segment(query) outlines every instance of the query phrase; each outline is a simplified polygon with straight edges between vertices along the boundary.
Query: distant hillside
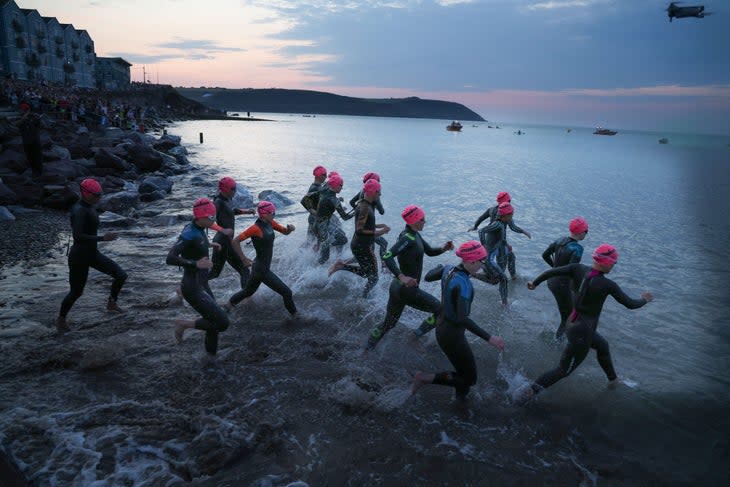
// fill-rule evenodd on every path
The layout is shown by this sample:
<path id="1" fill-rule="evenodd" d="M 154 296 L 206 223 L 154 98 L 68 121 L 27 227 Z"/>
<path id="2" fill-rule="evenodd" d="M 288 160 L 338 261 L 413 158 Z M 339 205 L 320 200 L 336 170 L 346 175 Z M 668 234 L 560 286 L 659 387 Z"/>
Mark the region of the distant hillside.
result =
<path id="1" fill-rule="evenodd" d="M 396 99 L 372 99 L 348 97 L 322 92 L 303 90 L 269 89 L 177 88 L 178 92 L 189 99 L 197 101 L 211 108 L 230 111 L 245 112 L 324 114 L 441 119 L 469 121 L 485 121 L 477 113 L 458 103 L 436 100 L 426 100 L 415 97 Z"/>

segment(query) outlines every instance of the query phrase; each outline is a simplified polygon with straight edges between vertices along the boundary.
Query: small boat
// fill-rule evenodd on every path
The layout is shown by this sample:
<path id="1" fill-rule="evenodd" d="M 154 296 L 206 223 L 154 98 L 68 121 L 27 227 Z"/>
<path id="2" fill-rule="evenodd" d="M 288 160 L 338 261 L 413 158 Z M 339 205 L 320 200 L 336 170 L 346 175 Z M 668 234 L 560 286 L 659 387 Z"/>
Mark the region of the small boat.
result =
<path id="1" fill-rule="evenodd" d="M 612 136 L 617 134 L 617 131 L 615 131 L 603 128 L 597 127 L 593 133 L 593 134 L 598 135 L 605 135 Z"/>
<path id="2" fill-rule="evenodd" d="M 669 142 L 670 141 L 666 138 L 662 138 L 657 141 L 661 144 L 668 144 Z"/>
<path id="3" fill-rule="evenodd" d="M 461 131 L 462 127 L 462 123 L 461 125 L 458 121 L 452 121 L 451 124 L 447 125 L 446 128 L 447 131 Z"/>

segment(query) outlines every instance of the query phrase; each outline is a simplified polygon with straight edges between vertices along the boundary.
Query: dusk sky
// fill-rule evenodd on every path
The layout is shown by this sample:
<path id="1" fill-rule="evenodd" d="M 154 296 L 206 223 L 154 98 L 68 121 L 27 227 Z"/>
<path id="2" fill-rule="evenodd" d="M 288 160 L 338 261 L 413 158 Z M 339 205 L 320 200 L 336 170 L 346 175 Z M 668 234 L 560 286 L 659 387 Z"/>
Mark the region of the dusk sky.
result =
<path id="1" fill-rule="evenodd" d="M 647 129 L 730 134 L 730 0 L 689 1 L 684 4 L 703 4 L 712 15 L 702 19 L 676 19 L 670 24 L 665 10 L 669 2 L 659 0 L 251 0 L 18 0 L 19 7 L 32 8 L 91 33 L 98 56 L 121 56 L 133 63 L 132 80 L 141 80 L 143 64 L 150 80 L 177 86 L 268 87 L 311 89 L 361 97 L 396 97 L 415 96 L 460 102 L 493 121 Z"/>

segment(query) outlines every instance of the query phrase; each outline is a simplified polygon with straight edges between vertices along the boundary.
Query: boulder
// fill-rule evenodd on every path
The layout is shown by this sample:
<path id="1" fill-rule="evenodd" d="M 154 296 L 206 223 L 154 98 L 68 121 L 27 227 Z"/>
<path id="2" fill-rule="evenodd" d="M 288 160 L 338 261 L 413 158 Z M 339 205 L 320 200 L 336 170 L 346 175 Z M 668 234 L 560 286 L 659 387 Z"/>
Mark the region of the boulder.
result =
<path id="1" fill-rule="evenodd" d="M 18 198 L 18 203 L 25 206 L 33 206 L 39 204 L 43 197 L 43 187 L 26 177 L 23 181 L 18 181 L 18 184 L 9 185 Z"/>
<path id="2" fill-rule="evenodd" d="M 4 142 L 9 140 L 19 135 L 19 131 L 18 127 L 7 118 L 3 117 L 4 118 L 0 118 L 0 142 Z"/>
<path id="3" fill-rule="evenodd" d="M 253 197 L 249 190 L 238 183 L 236 186 L 236 193 L 231 200 L 232 204 L 234 208 L 252 208 L 255 206 L 253 201 Z"/>
<path id="4" fill-rule="evenodd" d="M 120 192 L 104 195 L 101 199 L 98 205 L 98 208 L 103 211 L 110 211 L 116 213 L 123 214 L 136 206 L 139 201 L 139 193 L 135 191 L 120 191 Z"/>
<path id="5" fill-rule="evenodd" d="M 169 140 L 162 140 L 161 138 L 161 140 L 154 142 L 152 146 L 155 150 L 163 152 L 166 152 L 171 149 L 177 146 L 178 145 Z"/>
<path id="6" fill-rule="evenodd" d="M 0 205 L 16 204 L 18 201 L 18 197 L 14 191 L 13 191 L 7 186 L 4 183 L 0 182 Z"/>
<path id="7" fill-rule="evenodd" d="M 202 176 L 195 176 L 190 179 L 190 184 L 194 185 L 195 186 L 212 186 L 210 179 L 203 178 Z"/>
<path id="8" fill-rule="evenodd" d="M 129 163 L 117 155 L 113 154 L 108 148 L 99 148 L 94 158 L 97 167 L 104 168 L 114 169 L 118 171 L 127 171 L 131 166 Z"/>
<path id="9" fill-rule="evenodd" d="M 138 132 L 129 131 L 131 132 L 125 132 L 122 138 L 124 140 L 132 141 L 131 142 L 136 145 L 140 145 L 149 146 L 154 139 L 152 137 L 144 135 Z"/>
<path id="10" fill-rule="evenodd" d="M 4 206 L 0 206 L 0 222 L 4 222 L 13 221 L 16 219 L 14 215 Z"/>
<path id="11" fill-rule="evenodd" d="M 41 204 L 46 207 L 62 210 L 65 210 L 69 208 L 78 201 L 79 197 L 77 191 L 76 193 L 71 185 L 48 185 L 43 186 L 44 196 Z"/>
<path id="12" fill-rule="evenodd" d="M 89 158 L 94 156 L 94 152 L 91 147 L 91 143 L 90 138 L 88 134 L 82 134 L 66 144 L 67 149 L 68 149 L 72 159 Z"/>
<path id="13" fill-rule="evenodd" d="M 40 182 L 46 184 L 63 184 L 67 181 L 87 176 L 90 174 L 89 169 L 71 160 L 57 160 L 59 161 L 48 162 L 44 164 L 42 177 L 38 178 Z"/>
<path id="14" fill-rule="evenodd" d="M 160 153 L 149 147 L 142 145 L 133 145 L 128 148 L 128 153 L 127 160 L 133 163 L 136 167 L 145 172 L 151 172 L 159 170 L 162 166 L 163 160 Z"/>
<path id="15" fill-rule="evenodd" d="M 140 195 L 140 201 L 145 202 L 151 202 L 159 200 L 165 197 L 166 193 L 160 190 L 156 190 L 152 192 L 142 193 Z"/>
<path id="16" fill-rule="evenodd" d="M 26 160 L 25 154 L 11 149 L 5 149 L 0 155 L 0 172 L 4 173 L 9 172 L 21 173 L 28 167 Z"/>
<path id="17" fill-rule="evenodd" d="M 121 215 L 108 211 L 99 214 L 99 223 L 100 227 L 104 227 L 117 226 L 128 227 L 136 223 L 134 219 Z"/>
<path id="18" fill-rule="evenodd" d="M 187 149 L 183 146 L 177 146 L 167 151 L 168 154 L 176 158 L 179 163 L 187 163 L 187 157 L 188 153 Z"/>
<path id="19" fill-rule="evenodd" d="M 275 191 L 271 190 L 266 190 L 259 193 L 258 197 L 259 201 L 268 201 L 274 204 L 278 208 L 282 208 L 293 204 L 294 202 L 285 196 Z"/>
<path id="20" fill-rule="evenodd" d="M 181 138 L 182 137 L 174 135 L 166 134 L 161 137 L 160 137 L 159 141 L 168 141 L 172 143 L 176 146 L 180 145 L 181 143 Z"/>
<path id="21" fill-rule="evenodd" d="M 50 148 L 43 151 L 43 157 L 44 161 L 68 160 L 72 158 L 69 150 L 63 147 L 56 145 L 52 145 Z"/>
<path id="22" fill-rule="evenodd" d="M 152 193 L 156 191 L 161 191 L 170 194 L 173 186 L 173 182 L 167 178 L 159 176 L 151 176 L 144 179 L 140 184 L 138 189 L 139 193 Z"/>
<path id="23" fill-rule="evenodd" d="M 192 220 L 192 215 L 188 216 L 182 215 L 158 215 L 151 218 L 150 221 L 152 225 L 157 226 L 169 226 L 176 225 L 183 222 L 188 222 Z"/>

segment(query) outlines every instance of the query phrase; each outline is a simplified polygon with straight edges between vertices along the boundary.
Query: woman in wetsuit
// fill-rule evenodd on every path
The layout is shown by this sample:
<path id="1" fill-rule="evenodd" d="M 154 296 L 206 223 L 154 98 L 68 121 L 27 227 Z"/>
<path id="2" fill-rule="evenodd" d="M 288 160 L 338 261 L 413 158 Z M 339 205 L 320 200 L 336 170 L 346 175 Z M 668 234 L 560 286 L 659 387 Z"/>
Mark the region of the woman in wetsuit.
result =
<path id="1" fill-rule="evenodd" d="M 353 265 L 338 259 L 330 268 L 329 276 L 341 269 L 368 279 L 363 292 L 363 298 L 367 296 L 378 280 L 378 273 L 377 260 L 373 251 L 375 239 L 389 232 L 390 228 L 386 225 L 375 223 L 374 205 L 380 195 L 381 186 L 376 179 L 370 179 L 364 184 L 363 193 L 364 197 L 359 202 L 355 210 L 356 219 L 355 232 L 351 241 L 351 252 L 359 265 Z"/>
<path id="2" fill-rule="evenodd" d="M 383 255 L 383 260 L 394 277 L 390 286 L 385 318 L 382 324 L 374 328 L 370 333 L 365 351 L 373 349 L 386 333 L 396 325 L 405 307 L 410 306 L 414 308 L 431 314 L 414 332 L 416 337 L 420 337 L 435 327 L 441 308 L 441 301 L 423 290 L 419 286 L 422 274 L 424 254 L 430 256 L 437 256 L 453 248 L 453 244 L 450 240 L 439 248 L 433 248 L 422 238 L 419 232 L 423 230 L 425 223 L 425 213 L 423 209 L 415 205 L 409 205 L 402 211 L 402 216 L 406 224 L 398 239 L 388 252 Z"/>
<path id="3" fill-rule="evenodd" d="M 225 306 L 229 310 L 246 298 L 254 294 L 262 283 L 282 296 L 286 308 L 292 316 L 298 311 L 294 303 L 291 289 L 282 282 L 270 269 L 273 252 L 273 247 L 275 236 L 274 231 L 287 235 L 296 229 L 291 223 L 285 227 L 281 225 L 274 220 L 276 208 L 274 204 L 268 201 L 260 201 L 257 206 L 257 210 L 259 217 L 256 222 L 239 235 L 233 241 L 233 249 L 243 260 L 244 256 L 241 247 L 241 242 L 251 237 L 256 253 L 251 270 L 251 275 L 244 289 L 234 294 Z"/>
<path id="4" fill-rule="evenodd" d="M 81 193 L 81 200 L 74 205 L 70 213 L 73 241 L 68 257 L 70 291 L 63 300 L 56 322 L 58 332 L 65 332 L 70 330 L 66 321 L 66 316 L 75 302 L 83 293 L 88 278 L 89 268 L 93 268 L 112 277 L 113 281 L 107 303 L 107 311 L 123 312 L 117 304 L 118 295 L 127 278 L 127 274 L 117 263 L 98 251 L 96 243 L 116 240 L 117 234 L 112 231 L 101 236 L 97 235 L 99 223 L 99 217 L 95 206 L 99 201 L 103 193 L 101 185 L 94 178 L 89 178 L 82 181 L 80 185 Z"/>
<path id="5" fill-rule="evenodd" d="M 201 198 L 195 201 L 193 208 L 193 222 L 186 225 L 175 244 L 169 252 L 166 261 L 167 265 L 175 265 L 183 267 L 184 271 L 181 288 L 183 298 L 202 316 L 196 321 L 178 320 L 175 325 L 175 336 L 178 342 L 182 342 L 185 330 L 194 328 L 205 331 L 205 348 L 209 358 L 214 358 L 218 347 L 218 334 L 227 329 L 230 323 L 226 312 L 218 305 L 208 284 L 208 273 L 213 265 L 208 256 L 208 247 L 220 248 L 219 243 L 209 243 L 206 228 L 217 228 L 215 224 L 216 206 L 208 198 Z"/>
<path id="6" fill-rule="evenodd" d="M 568 342 L 557 367 L 539 377 L 531 387 L 527 389 L 521 399 L 525 400 L 571 374 L 583 361 L 591 348 L 596 349 L 598 362 L 612 385 L 616 383 L 617 377 L 612 362 L 608 342 L 597 331 L 598 322 L 604 302 L 609 295 L 621 304 L 630 309 L 638 309 L 654 299 L 650 292 L 643 292 L 640 299 L 633 299 L 627 296 L 617 284 L 604 275 L 610 272 L 618 259 L 618 251 L 610 244 L 602 244 L 594 250 L 592 267 L 577 263 L 551 269 L 542 273 L 534 280 L 527 283 L 527 287 L 532 290 L 545 280 L 553 277 L 562 276 L 570 278 L 579 285 L 573 309 L 568 319 L 566 335 Z"/>
<path id="7" fill-rule="evenodd" d="M 234 208 L 230 199 L 236 194 L 236 181 L 230 177 L 224 177 L 219 182 L 219 192 L 215 199 L 216 213 L 216 223 L 225 230 L 218 231 L 212 241 L 220 245 L 220 250 L 214 249 L 212 255 L 213 266 L 208 275 L 208 280 L 218 278 L 226 262 L 227 262 L 239 273 L 241 289 L 243 289 L 249 276 L 249 269 L 251 262 L 247 259 L 243 262 L 233 249 L 231 241 L 235 230 L 235 216 L 247 214 L 251 215 L 255 212 L 251 209 Z"/>
<path id="8" fill-rule="evenodd" d="M 491 335 L 476 324 L 469 316 L 474 294 L 469 277 L 476 274 L 482 266 L 482 260 L 486 258 L 487 252 L 479 242 L 471 240 L 463 244 L 457 249 L 456 254 L 463 261 L 457 266 L 440 266 L 428 272 L 426 276 L 427 281 L 441 280 L 442 298 L 442 320 L 436 328 L 437 342 L 453 366 L 455 371 L 432 373 L 418 372 L 414 377 L 412 389 L 413 394 L 422 386 L 430 383 L 454 387 L 457 399 L 464 399 L 472 386 L 476 384 L 477 374 L 475 359 L 465 336 L 466 329 L 483 339 L 499 350 L 504 349 L 504 340 L 498 336 Z"/>
<path id="9" fill-rule="evenodd" d="M 379 246 L 381 258 L 386 253 L 388 244 L 386 239 L 381 236 L 374 239 L 374 244 Z M 364 193 L 361 189 L 350 201 L 351 208 L 356 208 L 360 200 L 364 199 Z M 373 179 L 380 183 L 380 176 L 374 172 L 368 172 L 363 177 L 363 184 L 367 183 L 367 181 Z M 374 203 L 374 207 L 380 215 L 384 215 L 384 209 L 379 196 Z"/>
<path id="10" fill-rule="evenodd" d="M 588 231 L 588 224 L 583 218 L 577 217 L 570 221 L 569 226 L 570 236 L 561 238 L 549 245 L 541 256 L 547 264 L 554 268 L 580 262 L 583 252 L 583 248 L 578 242 L 584 239 Z M 566 321 L 573 308 L 573 297 L 574 287 L 569 277 L 559 276 L 548 279 L 548 287 L 552 293 L 557 303 L 561 319 L 559 326 L 556 332 L 556 338 L 562 338 L 564 334 Z"/>
<path id="11" fill-rule="evenodd" d="M 302 198 L 301 203 L 309 213 L 308 218 L 307 240 L 310 244 L 316 240 L 317 235 L 315 221 L 316 223 L 316 212 L 319 200 L 319 193 L 324 187 L 327 176 L 327 170 L 323 166 L 319 165 L 313 169 L 313 175 L 314 179 L 308 190 L 306 195 Z"/>
<path id="12" fill-rule="evenodd" d="M 353 217 L 355 213 L 347 213 L 342 206 L 338 194 L 342 190 L 343 184 L 343 180 L 341 176 L 333 171 L 329 176 L 326 183 L 327 187 L 323 188 L 320 192 L 315 221 L 320 254 L 319 263 L 324 264 L 329 259 L 330 253 L 330 246 L 341 247 L 347 242 L 347 238 L 343 231 L 339 228 L 335 228 L 330 221 L 335 211 L 337 211 L 344 221 Z"/>

